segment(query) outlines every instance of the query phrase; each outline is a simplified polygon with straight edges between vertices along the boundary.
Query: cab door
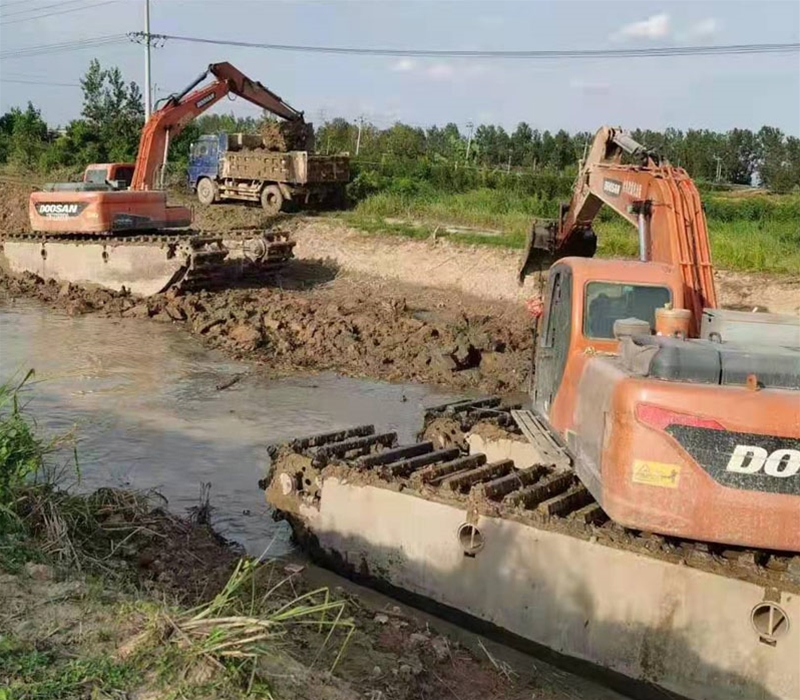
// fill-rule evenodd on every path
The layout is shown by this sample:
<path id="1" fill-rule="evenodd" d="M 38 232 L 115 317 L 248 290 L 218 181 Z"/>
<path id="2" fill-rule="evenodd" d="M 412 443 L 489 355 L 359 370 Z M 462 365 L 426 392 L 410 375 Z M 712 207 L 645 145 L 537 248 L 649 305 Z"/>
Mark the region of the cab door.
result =
<path id="1" fill-rule="evenodd" d="M 538 412 L 547 417 L 562 380 L 570 345 L 573 289 L 572 271 L 568 266 L 557 264 L 551 268 L 548 281 L 548 292 L 546 300 L 546 312 L 539 335 L 535 358 L 533 403 Z"/>

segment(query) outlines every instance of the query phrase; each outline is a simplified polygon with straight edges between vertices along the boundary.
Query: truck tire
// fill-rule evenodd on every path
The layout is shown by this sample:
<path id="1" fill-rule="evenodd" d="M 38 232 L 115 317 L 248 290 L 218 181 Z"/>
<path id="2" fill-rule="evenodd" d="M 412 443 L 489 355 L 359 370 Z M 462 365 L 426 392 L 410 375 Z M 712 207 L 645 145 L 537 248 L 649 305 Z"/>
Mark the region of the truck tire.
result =
<path id="1" fill-rule="evenodd" d="M 199 202 L 204 205 L 210 205 L 217 201 L 219 196 L 219 189 L 217 183 L 208 178 L 201 178 L 197 184 L 196 190 Z"/>
<path id="2" fill-rule="evenodd" d="M 262 190 L 260 199 L 262 207 L 267 214 L 271 215 L 275 215 L 279 213 L 283 207 L 284 202 L 284 198 L 280 188 L 276 185 L 269 185 Z"/>

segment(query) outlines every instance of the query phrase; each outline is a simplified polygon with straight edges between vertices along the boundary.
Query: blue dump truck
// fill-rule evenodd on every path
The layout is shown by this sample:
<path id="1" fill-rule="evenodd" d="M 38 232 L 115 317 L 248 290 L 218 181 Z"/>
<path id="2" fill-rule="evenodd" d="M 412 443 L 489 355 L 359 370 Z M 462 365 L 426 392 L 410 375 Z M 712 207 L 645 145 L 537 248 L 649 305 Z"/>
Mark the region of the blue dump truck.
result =
<path id="1" fill-rule="evenodd" d="M 189 184 L 196 193 L 201 204 L 208 205 L 222 201 L 235 201 L 259 203 L 268 214 L 275 214 L 288 209 L 315 205 L 336 208 L 343 205 L 346 185 L 350 178 L 349 155 L 321 155 L 302 150 L 276 151 L 265 148 L 262 137 L 257 134 L 236 134 L 218 133 L 201 136 L 191 147 L 188 171 Z"/>

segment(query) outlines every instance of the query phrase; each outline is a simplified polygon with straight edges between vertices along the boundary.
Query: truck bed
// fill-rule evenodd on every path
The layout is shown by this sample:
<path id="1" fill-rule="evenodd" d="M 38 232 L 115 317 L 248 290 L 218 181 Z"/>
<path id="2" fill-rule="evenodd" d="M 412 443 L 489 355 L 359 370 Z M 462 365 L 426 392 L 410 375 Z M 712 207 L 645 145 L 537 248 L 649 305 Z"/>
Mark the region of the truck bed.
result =
<path id="1" fill-rule="evenodd" d="M 279 153 L 256 149 L 252 150 L 227 151 L 222 158 L 221 179 L 273 181 L 301 185 L 323 183 L 347 182 L 349 178 L 349 158 L 345 156 L 331 156 L 312 154 L 305 151 L 295 151 Z"/>

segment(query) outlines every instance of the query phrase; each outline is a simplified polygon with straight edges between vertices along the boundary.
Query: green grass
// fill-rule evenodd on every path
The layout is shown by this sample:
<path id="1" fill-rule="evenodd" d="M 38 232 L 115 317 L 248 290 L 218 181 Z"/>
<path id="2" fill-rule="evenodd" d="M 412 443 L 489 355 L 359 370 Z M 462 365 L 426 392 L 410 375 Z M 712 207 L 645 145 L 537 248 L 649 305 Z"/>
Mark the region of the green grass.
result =
<path id="1" fill-rule="evenodd" d="M 0 700 L 71 700 L 82 697 L 113 697 L 124 696 L 125 691 L 133 688 L 142 672 L 128 664 L 118 663 L 107 656 L 88 657 L 75 659 L 53 651 L 43 651 L 27 644 L 22 644 L 6 636 L 0 644 L 0 679 L 6 679 L 7 685 L 0 690 Z"/>
<path id="2" fill-rule="evenodd" d="M 459 193 L 438 192 L 424 185 L 415 190 L 398 191 L 386 190 L 367 197 L 352 210 L 341 215 L 347 223 L 368 233 L 397 235 L 415 238 L 428 238 L 437 227 L 453 225 L 498 232 L 492 236 L 460 232 L 451 238 L 463 242 L 521 249 L 533 218 L 555 218 L 558 210 L 558 202 L 512 190 L 477 189 Z M 717 268 L 746 271 L 761 271 L 782 274 L 797 274 L 800 270 L 800 195 L 755 195 L 715 194 L 704 197 L 713 259 Z M 635 229 L 609 210 L 602 210 L 595 225 L 599 240 L 599 255 L 613 257 L 635 257 L 639 251 Z"/>

